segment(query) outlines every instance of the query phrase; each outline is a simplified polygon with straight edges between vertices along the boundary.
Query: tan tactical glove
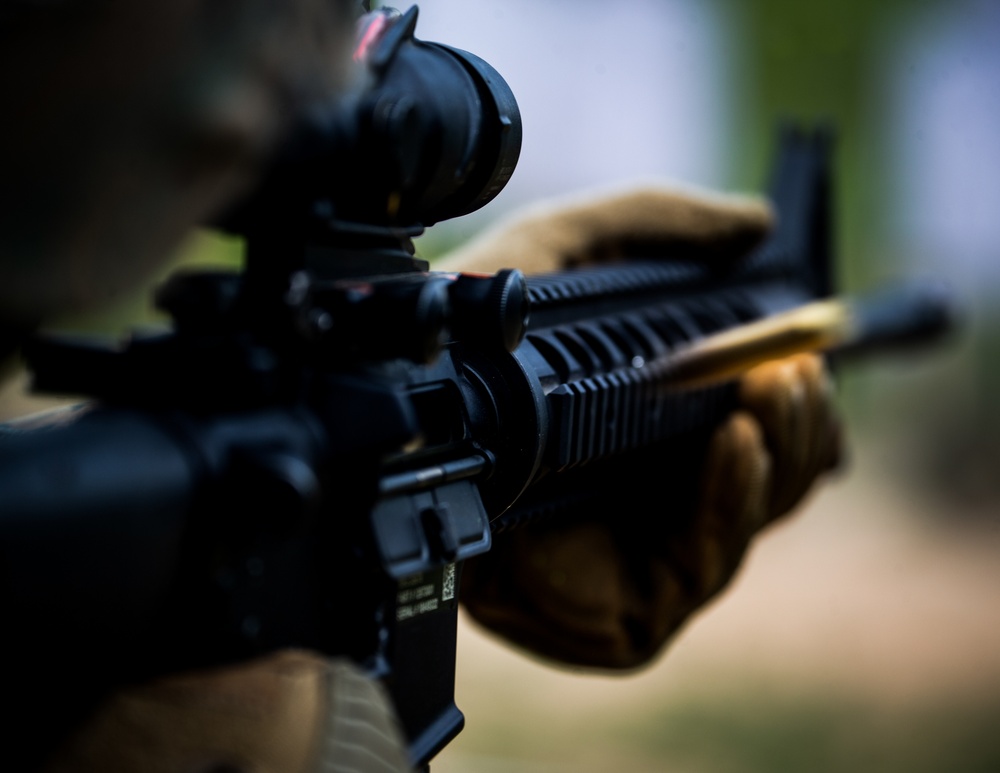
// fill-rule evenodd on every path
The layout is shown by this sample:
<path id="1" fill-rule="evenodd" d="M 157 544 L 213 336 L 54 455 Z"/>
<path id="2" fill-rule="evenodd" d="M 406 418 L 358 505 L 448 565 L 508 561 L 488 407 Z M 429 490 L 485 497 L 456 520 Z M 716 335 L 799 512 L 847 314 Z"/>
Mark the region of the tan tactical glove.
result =
<path id="1" fill-rule="evenodd" d="M 761 241 L 773 222 L 769 206 L 761 200 L 743 196 L 679 190 L 649 185 L 615 192 L 552 199 L 511 214 L 463 246 L 433 262 L 434 270 L 494 272 L 503 268 L 517 267 L 526 273 L 540 273 L 588 263 L 650 253 L 715 261 L 737 258 Z"/>
<path id="2" fill-rule="evenodd" d="M 117 692 L 61 747 L 42 773 L 277 773 L 321 773 L 328 770 L 350 770 L 362 773 L 409 773 L 404 741 L 384 689 L 346 661 L 330 660 L 308 651 L 286 650 L 261 659 L 228 667 L 171 676 Z"/>
<path id="3" fill-rule="evenodd" d="M 634 668 L 650 661 L 696 610 L 719 592 L 735 574 L 755 533 L 796 506 L 819 476 L 836 465 L 840 451 L 839 426 L 834 415 L 831 384 L 821 360 L 813 355 L 802 355 L 756 367 L 741 379 L 740 408 L 713 434 L 702 467 L 698 502 L 693 513 L 655 513 L 655 521 L 674 524 L 661 542 L 636 541 L 621 517 L 566 525 L 532 524 L 498 536 L 490 553 L 466 562 L 460 598 L 474 620 L 536 654 L 568 664 L 609 669 Z M 691 193 L 652 187 L 547 205 L 508 219 L 461 250 L 433 264 L 433 269 L 490 271 L 513 266 L 532 273 L 633 254 L 683 255 L 716 262 L 736 259 L 764 238 L 772 220 L 767 206 L 759 200 Z"/>

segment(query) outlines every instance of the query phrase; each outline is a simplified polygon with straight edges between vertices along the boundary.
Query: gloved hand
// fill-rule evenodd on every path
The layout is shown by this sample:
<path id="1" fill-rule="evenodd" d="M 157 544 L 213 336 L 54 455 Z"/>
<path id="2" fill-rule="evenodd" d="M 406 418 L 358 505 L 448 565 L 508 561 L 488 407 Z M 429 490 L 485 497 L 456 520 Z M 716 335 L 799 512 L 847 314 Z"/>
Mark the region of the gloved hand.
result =
<path id="1" fill-rule="evenodd" d="M 497 536 L 490 552 L 465 563 L 460 599 L 474 620 L 536 654 L 562 663 L 605 669 L 633 668 L 648 663 L 695 612 L 724 588 L 738 570 L 755 533 L 796 506 L 822 474 L 838 464 L 841 441 L 829 377 L 819 356 L 805 354 L 755 367 L 740 380 L 738 409 L 719 427 L 706 447 L 694 513 L 655 513 L 655 522 L 672 524 L 660 540 L 638 540 L 620 516 L 568 524 L 530 524 Z M 531 273 L 638 254 L 678 255 L 713 262 L 736 260 L 765 237 L 772 217 L 764 201 L 651 187 L 546 204 L 509 218 L 464 247 L 431 265 L 442 270 L 494 271 L 504 267 L 517 267 Z"/>
<path id="2" fill-rule="evenodd" d="M 540 273 L 595 262 L 649 253 L 716 262 L 737 259 L 762 240 L 772 224 L 772 212 L 765 201 L 746 196 L 645 185 L 598 194 L 575 195 L 547 200 L 505 217 L 461 247 L 434 261 L 434 270 L 494 272 L 503 268 L 517 267 L 526 273 Z"/>
<path id="3" fill-rule="evenodd" d="M 309 651 L 284 650 L 260 659 L 226 667 L 173 675 L 117 691 L 55 754 L 42 773 L 206 773 L 213 772 L 314 773 L 335 769 L 387 773 L 410 773 L 404 741 L 388 697 L 381 685 L 344 660 L 330 660 Z"/>

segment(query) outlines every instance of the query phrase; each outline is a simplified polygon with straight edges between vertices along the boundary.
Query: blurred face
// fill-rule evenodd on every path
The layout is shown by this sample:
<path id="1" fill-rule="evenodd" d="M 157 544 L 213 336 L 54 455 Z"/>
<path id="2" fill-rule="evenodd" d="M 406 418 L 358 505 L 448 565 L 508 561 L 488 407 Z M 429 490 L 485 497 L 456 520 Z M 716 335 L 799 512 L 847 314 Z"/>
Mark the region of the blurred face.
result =
<path id="1" fill-rule="evenodd" d="M 207 220 L 252 182 L 260 163 L 302 104 L 334 90 L 347 59 L 351 15 L 345 0 L 7 0 L 0 12 L 0 94 L 4 115 L 0 128 L 0 320 L 27 326 L 56 311 L 65 312 L 105 303 L 144 278 L 168 256 L 191 227 Z"/>

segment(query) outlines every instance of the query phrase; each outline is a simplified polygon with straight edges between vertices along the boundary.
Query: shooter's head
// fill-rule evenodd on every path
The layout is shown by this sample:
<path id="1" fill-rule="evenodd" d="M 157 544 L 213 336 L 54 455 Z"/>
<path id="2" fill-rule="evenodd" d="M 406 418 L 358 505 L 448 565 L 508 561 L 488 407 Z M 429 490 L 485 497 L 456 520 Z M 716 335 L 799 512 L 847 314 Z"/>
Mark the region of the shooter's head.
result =
<path id="1" fill-rule="evenodd" d="M 346 70 L 356 2 L 324 0 L 5 0 L 0 8 L 0 169 L 0 318 L 9 327 L 27 327 L 54 314 L 106 303 L 147 275 L 172 253 L 192 227 L 208 219 L 254 181 L 258 167 L 302 107 L 335 88 Z"/>

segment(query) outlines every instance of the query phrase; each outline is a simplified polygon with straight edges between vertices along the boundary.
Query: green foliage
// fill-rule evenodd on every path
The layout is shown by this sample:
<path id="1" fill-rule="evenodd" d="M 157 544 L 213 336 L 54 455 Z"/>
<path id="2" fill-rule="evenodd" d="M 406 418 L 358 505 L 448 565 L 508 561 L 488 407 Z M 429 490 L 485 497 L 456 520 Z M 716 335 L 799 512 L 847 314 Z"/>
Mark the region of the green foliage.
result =
<path id="1" fill-rule="evenodd" d="M 837 138 L 835 180 L 837 234 L 841 271 L 839 282 L 847 288 L 864 288 L 878 272 L 878 246 L 884 226 L 886 188 L 885 165 L 879 157 L 879 130 L 885 114 L 883 63 L 885 51 L 893 44 L 895 27 L 908 16 L 942 4 L 940 0 L 887 0 L 875 3 L 865 0 L 802 2 L 794 0 L 719 0 L 720 8 L 739 19 L 744 54 L 737 75 L 743 82 L 740 108 L 748 153 L 738 154 L 734 174 L 737 187 L 752 189 L 763 176 L 772 152 L 775 126 L 782 120 L 832 125 Z"/>

